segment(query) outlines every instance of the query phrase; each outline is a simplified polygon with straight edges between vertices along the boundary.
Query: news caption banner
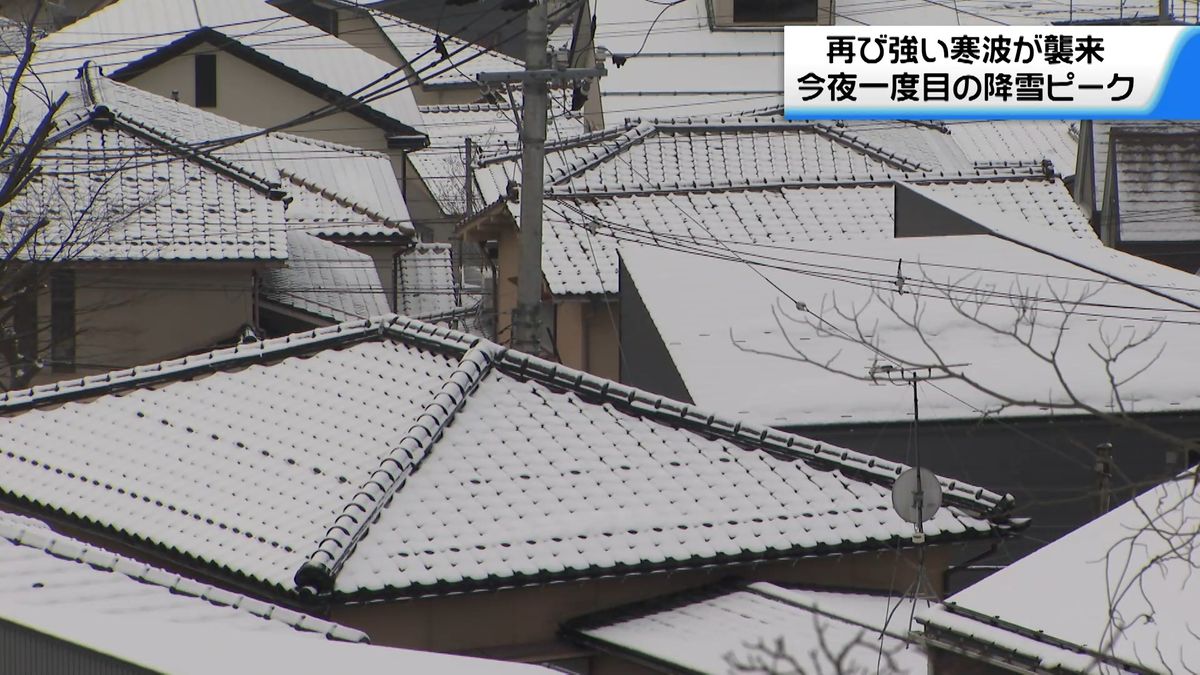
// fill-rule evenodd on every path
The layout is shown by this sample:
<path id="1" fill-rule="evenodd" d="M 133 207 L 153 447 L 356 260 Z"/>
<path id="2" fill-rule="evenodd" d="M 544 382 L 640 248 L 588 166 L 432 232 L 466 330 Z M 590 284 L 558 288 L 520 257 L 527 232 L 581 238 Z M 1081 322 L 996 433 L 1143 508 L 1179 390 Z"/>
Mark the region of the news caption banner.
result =
<path id="1" fill-rule="evenodd" d="M 1001 26 L 851 27 L 788 26 L 785 30 L 784 96 L 787 119 L 1127 119 L 1200 120 L 1200 26 L 1060 26 L 1020 27 Z"/>

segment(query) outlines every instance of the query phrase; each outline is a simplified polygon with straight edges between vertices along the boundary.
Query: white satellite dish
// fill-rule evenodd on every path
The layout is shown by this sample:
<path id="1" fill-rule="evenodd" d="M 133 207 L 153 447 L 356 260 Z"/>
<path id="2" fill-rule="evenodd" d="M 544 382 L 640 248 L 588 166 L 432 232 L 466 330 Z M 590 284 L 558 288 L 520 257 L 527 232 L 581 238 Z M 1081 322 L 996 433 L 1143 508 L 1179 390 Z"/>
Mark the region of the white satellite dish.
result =
<path id="1" fill-rule="evenodd" d="M 892 501 L 894 509 L 903 520 L 917 525 L 932 518 L 942 505 L 942 490 L 935 474 L 927 469 L 910 468 L 899 475 L 892 487 Z"/>

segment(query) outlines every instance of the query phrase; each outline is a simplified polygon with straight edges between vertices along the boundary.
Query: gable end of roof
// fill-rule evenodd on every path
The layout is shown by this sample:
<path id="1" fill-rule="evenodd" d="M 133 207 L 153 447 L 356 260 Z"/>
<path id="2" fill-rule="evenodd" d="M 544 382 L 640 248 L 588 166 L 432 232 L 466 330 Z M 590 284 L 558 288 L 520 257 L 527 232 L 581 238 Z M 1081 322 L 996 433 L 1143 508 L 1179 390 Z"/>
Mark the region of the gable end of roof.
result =
<path id="1" fill-rule="evenodd" d="M 286 82 L 319 98 L 382 129 L 391 136 L 415 136 L 426 137 L 424 133 L 403 122 L 383 113 L 304 74 L 221 32 L 208 27 L 202 27 L 140 59 L 109 74 L 113 79 L 126 82 L 202 44 L 206 44 L 225 52 L 278 77 Z"/>

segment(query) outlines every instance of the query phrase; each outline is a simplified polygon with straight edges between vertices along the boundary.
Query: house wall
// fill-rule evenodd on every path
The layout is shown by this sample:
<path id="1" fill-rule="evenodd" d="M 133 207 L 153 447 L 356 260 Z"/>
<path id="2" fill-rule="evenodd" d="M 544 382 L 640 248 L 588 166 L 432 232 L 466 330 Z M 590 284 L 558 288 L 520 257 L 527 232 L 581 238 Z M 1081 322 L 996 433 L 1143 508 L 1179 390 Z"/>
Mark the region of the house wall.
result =
<path id="1" fill-rule="evenodd" d="M 620 358 L 619 335 L 621 322 L 620 309 L 617 302 L 598 298 L 578 299 L 556 302 L 555 338 L 558 354 L 563 364 L 613 380 L 620 380 Z"/>
<path id="2" fill-rule="evenodd" d="M 399 54 L 375 21 L 367 14 L 355 9 L 340 9 L 338 13 L 338 37 L 344 41 L 376 57 L 394 67 L 399 67 L 404 63 Z"/>
<path id="3" fill-rule="evenodd" d="M 217 54 L 217 106 L 206 109 L 214 113 L 248 125 L 266 127 L 285 122 L 310 111 L 327 106 L 327 102 L 237 57 L 207 45 L 200 45 L 184 53 L 130 79 L 128 83 L 150 92 L 169 97 L 176 91 L 180 101 L 189 105 L 195 105 L 195 54 Z M 384 131 L 369 122 L 349 113 L 339 113 L 328 117 L 291 128 L 290 132 L 303 136 L 383 152 L 387 150 Z"/>
<path id="4" fill-rule="evenodd" d="M 0 619 L 0 672 L 27 675 L 140 675 L 155 672 L 123 661 L 98 651 L 74 644 L 68 640 L 36 631 L 4 619 Z"/>
<path id="5" fill-rule="evenodd" d="M 519 251 L 518 234 L 515 228 L 503 228 L 498 239 L 496 298 L 497 316 L 497 340 L 507 343 L 511 338 L 512 309 L 516 306 L 517 294 L 517 272 L 519 268 Z"/>
<path id="6" fill-rule="evenodd" d="M 188 264 L 184 263 L 156 264 L 144 263 L 133 266 L 76 265 L 76 360 L 79 365 L 74 372 L 53 372 L 45 368 L 34 381 L 38 384 L 164 360 L 208 349 L 235 336 L 242 327 L 254 321 L 253 267 L 235 263 Z M 50 322 L 49 295 L 46 291 L 39 299 L 39 311 L 45 326 Z M 40 348 L 45 351 L 49 336 L 42 335 Z"/>
<path id="7" fill-rule="evenodd" d="M 622 265 L 619 271 L 620 352 L 619 382 L 667 396 L 676 400 L 694 403 L 644 303 L 632 278 Z"/>
<path id="8" fill-rule="evenodd" d="M 917 569 L 913 553 L 881 552 L 774 562 L 742 567 L 726 566 L 664 574 L 589 580 L 452 596 L 333 608 L 329 619 L 366 631 L 374 644 L 534 662 L 577 657 L 581 650 L 558 636 L 559 627 L 568 620 L 586 614 L 714 582 L 735 575 L 750 579 L 795 584 L 881 590 L 909 587 Z M 939 591 L 943 569 L 973 553 L 976 546 L 929 547 L 926 557 L 926 570 Z M 594 659 L 595 672 L 636 672 L 615 656 Z"/>

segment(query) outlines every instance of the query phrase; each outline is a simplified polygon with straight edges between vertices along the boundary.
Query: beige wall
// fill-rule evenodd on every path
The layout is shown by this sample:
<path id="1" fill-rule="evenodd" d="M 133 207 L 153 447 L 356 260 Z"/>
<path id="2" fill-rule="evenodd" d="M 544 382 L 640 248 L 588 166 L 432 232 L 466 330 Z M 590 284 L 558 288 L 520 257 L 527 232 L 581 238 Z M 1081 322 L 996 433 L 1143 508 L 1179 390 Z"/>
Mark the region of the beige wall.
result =
<path id="1" fill-rule="evenodd" d="M 555 332 L 558 355 L 562 364 L 617 381 L 620 375 L 619 340 L 620 311 L 618 302 L 598 298 L 572 299 L 559 299 L 555 305 Z M 497 305 L 499 340 L 506 343 L 510 337 L 511 313 L 516 304 L 517 285 L 516 281 L 519 268 L 519 235 L 505 214 L 495 217 L 496 225 L 484 226 L 484 238 L 491 236 L 498 240 Z"/>
<path id="2" fill-rule="evenodd" d="M 343 9 L 338 12 L 338 37 L 344 41 L 367 52 L 394 67 L 400 67 L 403 63 L 402 59 L 390 41 L 372 18 L 363 12 L 355 10 Z"/>
<path id="3" fill-rule="evenodd" d="M 217 106 L 206 109 L 217 114 L 251 126 L 268 127 L 285 122 L 329 104 L 325 101 L 276 76 L 226 52 L 217 51 Z M 301 136 L 385 153 L 390 157 L 397 177 L 403 169 L 404 152 L 387 148 L 386 134 L 382 129 L 363 119 L 349 113 L 339 113 L 315 121 L 291 127 L 286 131 Z M 194 54 L 215 52 L 211 46 L 201 45 L 131 79 L 129 83 L 144 90 L 168 97 L 177 92 L 180 101 L 189 105 L 195 103 L 195 79 Z"/>
<path id="4" fill-rule="evenodd" d="M 158 264 L 147 263 L 123 267 L 82 265 L 76 267 L 76 361 L 81 365 L 72 373 L 54 373 L 48 368 L 38 375 L 35 384 L 78 377 L 122 367 L 151 363 L 205 350 L 236 335 L 241 327 L 254 321 L 253 268 L 237 263 L 188 264 L 184 263 Z M 50 323 L 48 291 L 39 300 L 39 311 L 46 326 Z M 44 350 L 49 337 L 43 334 L 40 347 Z"/>
<path id="5" fill-rule="evenodd" d="M 620 372 L 619 329 L 620 315 L 618 302 L 601 299 L 563 300 L 556 304 L 556 333 L 558 352 L 563 364 L 613 380 L 619 380 Z"/>
<path id="6" fill-rule="evenodd" d="M 734 574 L 750 579 L 833 587 L 884 590 L 909 587 L 917 570 L 913 555 L 888 552 L 801 559 L 736 567 L 729 566 L 672 573 L 583 581 L 480 593 L 367 605 L 334 607 L 330 619 L 366 631 L 374 644 L 532 661 L 566 656 L 574 648 L 558 640 L 558 629 L 563 622 L 585 614 L 715 582 Z M 959 548 L 930 547 L 925 560 L 931 582 L 940 586 L 942 572 L 951 561 L 963 558 L 968 552 Z"/>
<path id="7" fill-rule="evenodd" d="M 505 343 L 511 340 L 511 326 L 512 312 L 517 300 L 517 272 L 519 268 L 519 245 L 517 231 L 513 228 L 505 228 L 499 236 L 497 264 L 498 270 L 496 295 L 498 340 Z"/>

